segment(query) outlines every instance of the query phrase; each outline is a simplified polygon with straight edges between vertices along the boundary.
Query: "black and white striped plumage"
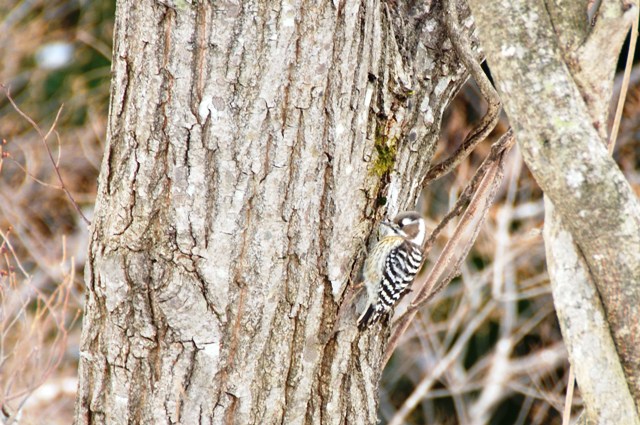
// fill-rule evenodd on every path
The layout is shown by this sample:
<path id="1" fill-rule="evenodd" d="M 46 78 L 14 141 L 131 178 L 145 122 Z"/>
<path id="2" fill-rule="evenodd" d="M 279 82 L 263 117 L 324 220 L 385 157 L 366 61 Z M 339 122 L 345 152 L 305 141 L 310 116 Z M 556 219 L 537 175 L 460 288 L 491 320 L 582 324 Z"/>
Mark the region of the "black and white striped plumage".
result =
<path id="1" fill-rule="evenodd" d="M 404 212 L 395 217 L 392 223 L 382 222 L 392 230 L 391 234 L 381 239 L 372 250 L 365 263 L 363 271 L 364 281 L 368 296 L 368 306 L 358 320 L 358 325 L 361 330 L 371 325 L 390 312 L 393 307 L 415 278 L 422 262 L 422 244 L 426 235 L 426 228 L 424 220 L 417 212 Z"/>

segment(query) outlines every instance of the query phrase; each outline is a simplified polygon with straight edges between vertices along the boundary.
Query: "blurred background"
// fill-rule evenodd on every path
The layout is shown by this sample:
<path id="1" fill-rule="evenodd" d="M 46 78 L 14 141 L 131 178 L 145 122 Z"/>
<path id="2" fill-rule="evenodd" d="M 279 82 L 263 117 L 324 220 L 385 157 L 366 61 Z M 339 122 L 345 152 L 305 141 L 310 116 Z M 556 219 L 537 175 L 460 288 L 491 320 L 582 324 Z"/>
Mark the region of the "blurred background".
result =
<path id="1" fill-rule="evenodd" d="M 79 212 L 91 219 L 96 189 L 96 181 L 104 147 L 109 96 L 110 64 L 115 1 L 90 2 L 83 0 L 13 0 L 0 2 L 0 80 L 26 117 L 13 108 L 5 93 L 0 94 L 0 401 L 5 417 L 22 408 L 21 424 L 72 424 L 78 360 L 81 315 L 84 299 L 83 270 L 88 242 L 88 229 Z M 386 369 L 381 384 L 380 416 L 382 424 L 560 424 L 568 378 L 568 363 L 554 311 L 544 261 L 542 196 L 515 147 L 506 162 L 504 181 L 482 232 L 460 274 L 416 319 Z M 430 185 L 419 205 L 433 226 L 444 216 L 506 125 L 503 119 L 493 135 L 450 175 Z M 640 66 L 633 71 L 615 157 L 640 196 Z M 472 83 L 463 88 L 446 113 L 437 161 L 451 154 L 486 108 Z M 58 172 L 76 202 L 75 207 L 60 186 Z M 454 225 L 446 229 L 432 255 L 437 254 Z M 45 134 L 54 126 L 46 145 L 29 119 Z M 578 389 L 573 400 L 575 413 L 582 408 Z"/>
<path id="2" fill-rule="evenodd" d="M 2 157 L 0 161 L 0 406 L 5 406 L 5 417 L 23 407 L 21 424 L 71 424 L 77 382 L 78 348 L 84 292 L 83 271 L 88 243 L 88 228 L 60 186 L 56 171 L 41 138 L 31 124 L 14 109 L 4 93 L 0 92 L 0 133 Z M 110 64 L 115 1 L 57 0 L 10 0 L 0 2 L 0 82 L 7 88 L 18 107 L 46 133 L 51 127 L 59 110 L 63 106 L 54 131 L 46 140 L 62 179 L 83 213 L 90 218 L 95 198 L 97 177 L 104 147 L 109 96 Z"/>

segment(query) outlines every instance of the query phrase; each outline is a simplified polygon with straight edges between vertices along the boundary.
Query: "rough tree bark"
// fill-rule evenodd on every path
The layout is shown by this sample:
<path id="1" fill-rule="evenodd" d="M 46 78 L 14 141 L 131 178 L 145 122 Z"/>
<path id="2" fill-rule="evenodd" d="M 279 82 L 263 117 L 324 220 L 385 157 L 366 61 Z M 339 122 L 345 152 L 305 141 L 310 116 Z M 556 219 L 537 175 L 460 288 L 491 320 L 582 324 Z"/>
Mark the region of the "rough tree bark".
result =
<path id="1" fill-rule="evenodd" d="M 545 241 L 550 275 L 553 281 L 554 300 L 578 383 L 583 392 L 589 419 L 595 423 L 639 424 L 637 407 L 640 403 L 640 229 L 640 205 L 631 188 L 606 150 L 607 116 L 618 53 L 631 22 L 637 18 L 637 7 L 618 0 L 604 0 L 600 5 L 592 28 L 587 21 L 587 2 L 518 1 L 499 3 L 470 0 L 491 70 L 527 165 L 546 194 L 548 207 L 545 226 Z"/>
<path id="2" fill-rule="evenodd" d="M 108 143 L 101 170 L 86 277 L 87 299 L 82 336 L 76 423 L 261 423 L 376 423 L 377 387 L 385 335 L 359 335 L 349 319 L 336 335 L 330 334 L 347 285 L 356 277 L 363 248 L 376 220 L 387 210 L 391 214 L 414 205 L 436 144 L 443 109 L 466 78 L 446 39 L 439 2 L 322 1 L 280 2 L 237 1 L 211 2 L 122 0 L 117 3 Z M 467 13 L 462 14 L 465 29 L 472 27 Z"/>

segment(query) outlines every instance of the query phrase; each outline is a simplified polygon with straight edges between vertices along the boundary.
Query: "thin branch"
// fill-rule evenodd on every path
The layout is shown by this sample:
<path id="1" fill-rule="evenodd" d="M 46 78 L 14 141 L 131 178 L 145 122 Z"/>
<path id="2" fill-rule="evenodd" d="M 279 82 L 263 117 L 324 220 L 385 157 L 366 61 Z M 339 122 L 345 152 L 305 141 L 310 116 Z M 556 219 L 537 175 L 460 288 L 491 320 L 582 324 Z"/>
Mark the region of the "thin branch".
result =
<path id="1" fill-rule="evenodd" d="M 446 24 L 449 38 L 457 55 L 477 84 L 482 95 L 488 103 L 487 112 L 467 136 L 461 145 L 449 158 L 430 168 L 425 178 L 425 185 L 449 173 L 463 161 L 476 146 L 486 138 L 495 127 L 498 121 L 501 108 L 500 100 L 498 95 L 476 59 L 471 49 L 471 43 L 464 31 L 460 30 L 455 2 L 450 0 L 444 1 Z"/>
<path id="2" fill-rule="evenodd" d="M 0 251 L 6 246 L 11 253 L 12 256 L 18 267 L 27 280 L 31 278 L 30 274 L 26 271 L 19 259 L 13 247 L 8 238 L 8 234 L 6 234 L 0 230 L 0 236 L 3 241 L 0 247 Z"/>
<path id="3" fill-rule="evenodd" d="M 460 216 L 464 208 L 468 203 L 478 187 L 487 170 L 502 153 L 506 149 L 513 143 L 513 131 L 510 127 L 507 132 L 492 146 L 489 156 L 485 159 L 459 197 L 451 211 L 445 216 L 434 230 L 425 244 L 423 248 L 425 253 L 428 253 L 435 242 L 440 233 L 453 218 Z"/>
<path id="4" fill-rule="evenodd" d="M 388 361 L 398 344 L 401 337 L 404 333 L 420 307 L 427 302 L 456 276 L 462 262 L 466 257 L 478 234 L 502 178 L 503 159 L 514 141 L 513 133 L 509 131 L 494 145 L 503 148 L 497 151 L 492 148 L 492 152 L 485 160 L 468 186 L 463 193 L 467 192 L 468 188 L 472 187 L 478 176 L 482 176 L 478 183 L 478 187 L 465 212 L 457 226 L 452 237 L 448 242 L 420 288 L 407 310 L 397 321 L 387 346 L 384 359 L 384 364 Z M 449 268 L 451 262 L 455 263 L 446 279 L 440 280 L 441 275 Z M 464 238 L 470 228 L 473 232 L 469 238 Z M 458 249 L 462 244 L 462 250 Z"/>
<path id="5" fill-rule="evenodd" d="M 21 110 L 14 101 L 10 94 L 10 89 L 1 83 L 0 86 L 14 109 L 20 115 L 34 128 L 40 137 L 52 164 L 62 189 L 65 193 L 76 211 L 87 225 L 90 227 L 91 223 L 82 212 L 80 208 L 65 184 L 63 180 L 58 166 L 54 158 L 47 141 L 48 136 L 54 131 L 63 108 L 63 104 L 59 108 L 54 121 L 47 133 L 45 135 L 43 132 L 34 120 Z"/>
<path id="6" fill-rule="evenodd" d="M 26 176 L 30 178 L 37 183 L 43 186 L 48 187 L 52 189 L 58 190 L 62 190 L 64 189 L 60 186 L 48 183 L 40 179 L 30 172 L 29 172 L 25 166 L 23 166 L 20 162 L 15 159 L 7 152 L 5 158 L 13 162 Z"/>
<path id="7" fill-rule="evenodd" d="M 569 376 L 568 381 L 567 390 L 563 415 L 563 420 L 562 425 L 569 425 L 571 416 L 571 409 L 573 401 L 573 396 L 575 380 L 574 371 L 572 366 L 570 366 L 569 371 Z"/>
<path id="8" fill-rule="evenodd" d="M 433 281 L 429 282 L 429 277 L 418 293 L 411 304 L 410 310 L 419 308 L 430 299 L 459 273 L 459 267 L 468 254 L 478 234 L 492 200 L 502 179 L 502 169 L 504 156 L 515 141 L 511 132 L 504 135 L 498 144 L 503 146 L 502 142 L 506 140 L 508 142 L 495 158 L 491 154 L 483 164 L 489 164 L 470 203 L 456 228 L 452 237 L 440 256 L 444 261 L 440 262 L 440 258 L 432 269 L 438 276 L 433 276 Z M 464 245 L 462 251 L 455 260 L 455 264 L 447 278 L 435 286 L 438 277 L 447 267 L 454 258 L 455 249 L 462 241 L 467 229 L 474 225 L 472 234 Z M 433 287 L 429 288 L 427 283 L 431 283 Z"/>
<path id="9" fill-rule="evenodd" d="M 629 81 L 635 52 L 635 48 L 638 35 L 638 19 L 634 19 L 631 30 L 630 42 L 624 74 L 615 116 L 614 121 L 609 140 L 607 145 L 609 154 L 612 154 L 614 149 L 617 138 L 627 92 L 628 92 Z"/>

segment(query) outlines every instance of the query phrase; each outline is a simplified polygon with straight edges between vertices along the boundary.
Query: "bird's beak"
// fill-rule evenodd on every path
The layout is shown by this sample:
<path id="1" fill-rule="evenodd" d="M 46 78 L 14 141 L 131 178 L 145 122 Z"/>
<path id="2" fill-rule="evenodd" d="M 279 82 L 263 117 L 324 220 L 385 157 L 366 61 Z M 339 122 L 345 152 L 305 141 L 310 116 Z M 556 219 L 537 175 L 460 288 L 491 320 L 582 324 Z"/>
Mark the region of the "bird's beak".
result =
<path id="1" fill-rule="evenodd" d="M 393 234 L 401 234 L 398 226 L 396 223 L 388 221 L 384 220 L 386 221 L 381 221 L 381 223 L 380 224 L 386 227 L 388 227 Z"/>
<path id="2" fill-rule="evenodd" d="M 390 228 L 394 228 L 395 227 L 394 223 L 393 223 L 389 221 L 384 220 L 379 224 L 386 226 Z"/>

